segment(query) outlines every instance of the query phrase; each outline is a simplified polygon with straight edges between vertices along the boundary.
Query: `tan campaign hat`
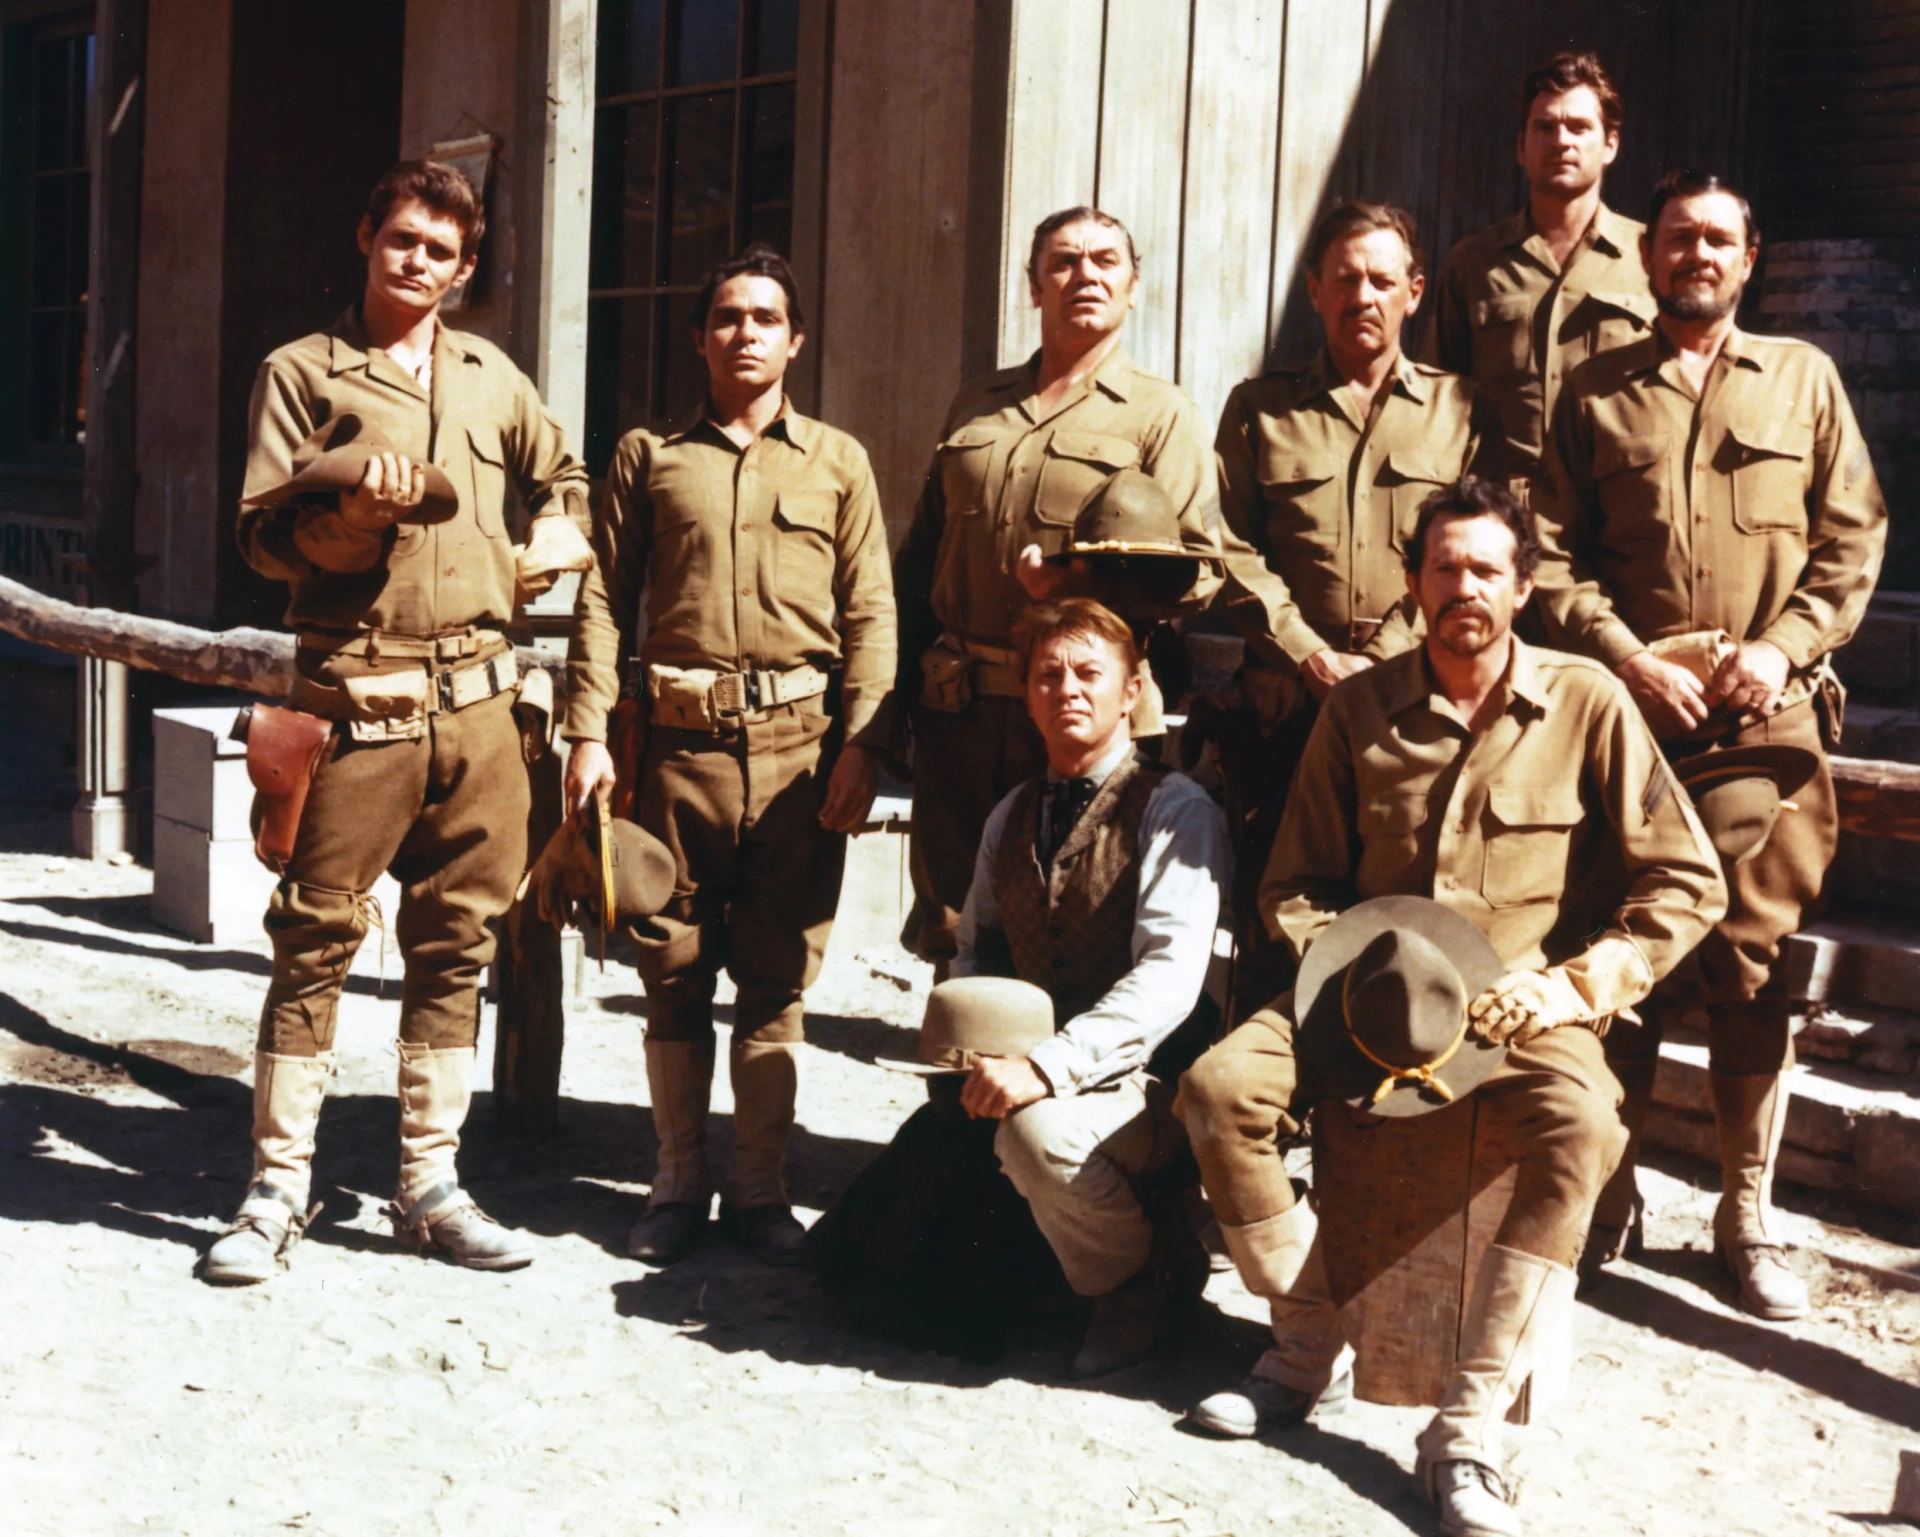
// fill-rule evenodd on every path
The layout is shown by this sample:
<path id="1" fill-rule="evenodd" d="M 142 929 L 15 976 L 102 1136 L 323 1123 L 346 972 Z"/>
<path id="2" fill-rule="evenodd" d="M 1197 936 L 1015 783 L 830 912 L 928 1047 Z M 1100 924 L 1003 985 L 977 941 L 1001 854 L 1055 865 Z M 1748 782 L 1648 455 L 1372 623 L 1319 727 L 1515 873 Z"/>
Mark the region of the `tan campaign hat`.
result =
<path id="1" fill-rule="evenodd" d="M 1470 920 L 1425 897 L 1391 896 L 1364 902 L 1337 917 L 1312 944 L 1301 963 L 1294 994 L 1300 1054 L 1311 1065 L 1319 1093 L 1382 1116 L 1410 1116 L 1441 1108 L 1472 1091 L 1498 1068 L 1508 1048 L 1487 1042 L 1468 1028 L 1467 1005 L 1502 976 L 1506 969 L 1488 940 Z"/>
<path id="2" fill-rule="evenodd" d="M 882 1061 L 881 1066 L 924 1076 L 969 1072 L 980 1057 L 1023 1057 L 1054 1034 L 1054 1012 L 1051 997 L 1037 986 L 1008 977 L 983 976 L 952 979 L 934 986 L 928 998 L 917 1043 L 917 1063 Z"/>
<path id="3" fill-rule="evenodd" d="M 1816 752 L 1789 744 L 1762 743 L 1696 754 L 1673 763 L 1673 773 L 1692 798 L 1715 849 L 1729 866 L 1741 864 L 1757 855 L 1769 839 L 1781 811 L 1795 809 L 1789 797 L 1810 780 L 1820 764 Z"/>
<path id="4" fill-rule="evenodd" d="M 369 459 L 391 449 L 367 433 L 359 415 L 345 412 L 319 427 L 292 455 L 293 476 L 281 485 L 243 499 L 244 506 L 279 504 L 303 494 L 350 493 L 362 483 Z M 395 521 L 411 524 L 437 524 L 453 519 L 459 508 L 458 495 L 446 472 L 437 465 L 425 464 L 425 488 L 422 502 Z"/>

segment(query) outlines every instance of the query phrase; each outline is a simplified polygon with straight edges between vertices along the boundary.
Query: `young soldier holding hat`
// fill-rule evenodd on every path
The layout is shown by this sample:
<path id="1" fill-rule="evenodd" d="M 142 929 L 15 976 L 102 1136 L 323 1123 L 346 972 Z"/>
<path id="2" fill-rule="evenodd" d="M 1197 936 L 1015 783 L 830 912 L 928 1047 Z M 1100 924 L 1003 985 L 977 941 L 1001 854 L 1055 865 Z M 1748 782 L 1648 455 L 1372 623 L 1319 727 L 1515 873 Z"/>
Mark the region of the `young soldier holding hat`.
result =
<path id="1" fill-rule="evenodd" d="M 1419 1475 L 1447 1533 L 1507 1537 L 1521 1530 L 1510 1504 L 1498 1426 L 1527 1376 L 1539 1303 L 1569 1294 L 1593 1201 L 1621 1152 L 1620 1091 L 1604 1060 L 1601 1035 L 1691 949 L 1726 907 L 1717 856 L 1621 685 L 1595 663 L 1529 647 L 1510 633 L 1515 611 L 1528 600 L 1538 548 L 1525 513 L 1503 487 L 1467 478 L 1430 496 L 1406 547 L 1407 583 L 1428 628 L 1424 645 L 1360 673 L 1331 692 L 1305 750 L 1260 893 L 1267 926 L 1302 959 L 1299 983 L 1202 1057 L 1183 1078 L 1177 1103 L 1230 1251 L 1249 1290 L 1271 1300 L 1275 1343 L 1241 1387 L 1201 1402 L 1191 1419 L 1217 1434 L 1248 1435 L 1304 1418 L 1323 1397 L 1344 1393 L 1347 1356 L 1312 1211 L 1296 1197 L 1277 1146 L 1318 1098 L 1341 1096 L 1379 1115 L 1419 1113 L 1473 1091 L 1520 1148 L 1515 1194 L 1470 1295 L 1456 1368 L 1435 1417 L 1419 1440 Z"/>
<path id="2" fill-rule="evenodd" d="M 328 328 L 278 349 L 262 366 L 253 394 L 239 544 L 250 565 L 290 586 L 286 623 L 298 633 L 296 686 L 280 722 L 305 720 L 311 781 L 304 798 L 263 797 L 263 840 L 282 876 L 265 917 L 275 954 L 256 1055 L 253 1182 L 234 1223 L 209 1253 L 203 1273 L 211 1281 L 252 1284 L 273 1276 L 307 1222 L 315 1132 L 333 1060 L 338 993 L 371 919 L 367 892 L 387 869 L 403 887 L 396 931 L 406 971 L 399 1032 L 401 1152 L 395 1231 L 474 1269 L 511 1269 L 533 1259 L 530 1242 L 487 1218 L 460 1187 L 454 1160 L 471 1093 L 481 977 L 495 950 L 489 923 L 507 910 L 525 868 L 529 789 L 514 706 L 520 687 L 506 630 L 520 597 L 589 564 L 587 476 L 529 380 L 491 343 L 441 324 L 441 302 L 471 274 L 485 224 L 474 189 L 455 168 L 418 160 L 395 166 L 373 190 L 358 235 L 368 265 L 363 297 Z M 510 477 L 533 514 L 525 548 L 510 545 L 504 503 Z M 544 752 L 544 720 L 529 735 Z"/>

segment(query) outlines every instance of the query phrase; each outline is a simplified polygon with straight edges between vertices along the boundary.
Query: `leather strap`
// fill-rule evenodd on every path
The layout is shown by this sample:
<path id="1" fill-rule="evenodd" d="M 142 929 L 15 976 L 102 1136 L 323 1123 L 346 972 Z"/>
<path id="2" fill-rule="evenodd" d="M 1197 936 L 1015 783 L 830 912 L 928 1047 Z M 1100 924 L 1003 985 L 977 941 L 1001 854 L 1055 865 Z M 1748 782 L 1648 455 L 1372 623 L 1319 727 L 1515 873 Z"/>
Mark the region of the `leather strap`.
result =
<path id="1" fill-rule="evenodd" d="M 387 658 L 452 662 L 475 657 L 489 650 L 508 646 L 504 636 L 496 630 L 468 625 L 465 629 L 438 636 L 424 637 L 369 630 L 346 634 L 321 631 L 302 631 L 296 640 L 300 649 L 335 655 L 361 656 L 371 660 Z"/>
<path id="2" fill-rule="evenodd" d="M 457 711 L 516 688 L 519 680 L 518 659 L 511 651 L 502 651 L 473 666 L 430 673 L 426 710 L 429 715 Z M 289 708 L 330 720 L 351 720 L 355 714 L 346 689 L 323 684 L 297 672 L 286 699 Z"/>
<path id="3" fill-rule="evenodd" d="M 782 672 L 767 670 L 719 675 L 712 687 L 710 697 L 713 711 L 717 716 L 749 714 L 826 694 L 829 684 L 829 673 L 808 665 Z"/>
<path id="4" fill-rule="evenodd" d="M 975 696 L 1022 698 L 1025 693 L 1017 649 L 985 643 L 948 631 L 948 635 L 959 649 L 974 662 L 972 674 L 972 689 Z"/>

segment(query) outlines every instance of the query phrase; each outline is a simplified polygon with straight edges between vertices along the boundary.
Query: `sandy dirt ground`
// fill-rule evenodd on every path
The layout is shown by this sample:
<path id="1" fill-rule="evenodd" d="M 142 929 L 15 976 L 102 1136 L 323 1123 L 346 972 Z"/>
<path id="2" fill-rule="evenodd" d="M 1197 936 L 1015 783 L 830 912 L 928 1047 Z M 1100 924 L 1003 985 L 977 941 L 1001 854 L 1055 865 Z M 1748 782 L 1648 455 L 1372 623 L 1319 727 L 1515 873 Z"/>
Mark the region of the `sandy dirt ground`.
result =
<path id="1" fill-rule="evenodd" d="M 149 924 L 149 874 L 16 851 L 0 859 L 0 1527 L 15 1537 L 259 1533 L 1097 1534 L 1405 1533 L 1434 1530 L 1406 1477 L 1423 1411 L 1369 1406 L 1264 1444 L 1211 1442 L 1175 1428 L 1184 1405 L 1243 1374 L 1262 1345 L 1259 1307 L 1225 1274 L 1158 1360 L 1088 1388 L 1064 1383 L 1073 1339 L 1033 1336 L 988 1367 L 910 1351 L 854 1333 L 805 1273 L 769 1271 L 719 1241 L 670 1271 L 627 1260 L 623 1241 L 645 1193 L 654 1150 L 640 1051 L 644 1004 L 631 971 L 611 964 L 570 1007 L 561 1138 L 531 1148 L 495 1135 L 483 1092 L 463 1157 L 465 1177 L 488 1211 L 537 1235 L 538 1262 L 508 1277 L 471 1274 L 400 1251 L 379 1215 L 394 1175 L 395 962 L 367 949 L 350 983 L 341 1035 L 343 1064 L 321 1126 L 316 1188 L 326 1209 L 285 1275 L 262 1289 L 214 1290 L 193 1273 L 246 1180 L 252 1039 L 267 966 L 263 947 L 197 948 Z M 1769 1327 L 1736 1314 L 1706 1252 L 1711 1173 L 1673 1162 L 1649 1173 L 1651 1251 L 1582 1297 L 1570 1399 L 1529 1437 L 1522 1511 L 1535 1534 L 1858 1533 L 1886 1527 L 1901 1449 L 1920 1448 L 1920 1294 L 1885 1286 L 1857 1263 L 1912 1267 L 1914 1233 L 1889 1217 L 1788 1193 L 1790 1230 L 1820 1306 L 1806 1323 Z M 792 1169 L 796 1197 L 810 1221 L 918 1103 L 920 1084 L 874 1064 L 906 1054 L 928 977 L 896 950 L 836 951 L 813 997 Z M 730 1103 L 716 1090 L 715 1139 L 724 1164 Z M 47 828 L 1 847 L 55 847 Z"/>

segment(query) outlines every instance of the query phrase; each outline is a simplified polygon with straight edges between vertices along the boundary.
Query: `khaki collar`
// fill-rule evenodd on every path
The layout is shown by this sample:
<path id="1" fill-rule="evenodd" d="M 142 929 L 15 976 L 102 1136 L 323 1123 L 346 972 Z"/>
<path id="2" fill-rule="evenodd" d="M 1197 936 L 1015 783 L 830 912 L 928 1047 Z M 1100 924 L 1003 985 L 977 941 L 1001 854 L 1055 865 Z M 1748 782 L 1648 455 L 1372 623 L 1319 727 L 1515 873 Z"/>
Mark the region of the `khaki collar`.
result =
<path id="1" fill-rule="evenodd" d="M 783 394 L 781 409 L 761 436 L 787 442 L 803 454 L 811 453 L 816 441 L 816 424 L 794 410 L 790 396 Z M 662 440 L 669 444 L 680 443 L 706 428 L 713 439 L 736 453 L 746 452 L 724 432 L 713 418 L 711 396 L 703 396 L 700 406 L 689 413 Z"/>
<path id="2" fill-rule="evenodd" d="M 1427 658 L 1427 649 L 1424 643 L 1411 656 L 1411 662 L 1393 672 L 1382 704 L 1389 719 L 1415 705 L 1423 705 L 1448 718 L 1457 720 L 1451 703 L 1439 690 Z M 1506 696 L 1506 709 L 1510 711 L 1515 700 L 1523 701 L 1543 714 L 1550 708 L 1550 697 L 1533 648 L 1516 636 L 1511 637 L 1512 648 L 1506 676 L 1500 685 Z"/>
<path id="3" fill-rule="evenodd" d="M 353 371 L 364 371 L 368 377 L 418 395 L 423 394 L 418 382 L 382 349 L 370 346 L 357 303 L 347 308 L 335 321 L 329 332 L 329 378 Z M 442 320 L 437 321 L 433 351 L 435 380 L 442 378 L 442 365 L 456 358 L 470 365 L 483 366 L 482 357 L 457 339 L 457 335 Z"/>
<path id="4" fill-rule="evenodd" d="M 1305 379 L 1307 400 L 1325 394 L 1347 416 L 1344 398 L 1337 393 L 1347 383 L 1335 369 L 1328 350 L 1323 346 L 1309 366 Z M 1403 350 L 1396 360 L 1389 392 L 1403 395 L 1418 405 L 1427 405 L 1430 394 L 1430 384 Z M 1364 431 L 1364 423 L 1353 423 L 1358 428 Z"/>
<path id="5" fill-rule="evenodd" d="M 1569 258 L 1568 267 L 1584 249 L 1593 248 L 1615 258 L 1625 256 L 1636 245 L 1637 233 L 1629 222 L 1602 201 Z M 1501 245 L 1506 248 L 1523 248 L 1539 234 L 1528 203 L 1500 227 Z"/>
<path id="6" fill-rule="evenodd" d="M 1678 365 L 1678 349 L 1657 322 L 1645 344 L 1652 347 L 1652 357 L 1648 367 L 1640 371 L 1642 375 L 1655 374 L 1664 382 L 1686 394 L 1693 394 L 1692 388 L 1680 373 Z M 1765 361 L 1754 346 L 1754 338 L 1736 326 L 1729 333 L 1714 364 L 1715 369 L 1723 361 L 1730 366 L 1765 373 Z"/>
<path id="7" fill-rule="evenodd" d="M 1128 402 L 1136 368 L 1123 345 L 1116 345 L 1112 353 L 1083 381 L 1080 392 L 1073 397 L 1077 400 L 1096 387 L 1118 403 Z M 1020 399 L 1029 399 L 1037 394 L 1041 356 L 1037 349 L 1024 364 L 1004 372 L 991 387 L 997 391 L 1019 390 Z"/>

